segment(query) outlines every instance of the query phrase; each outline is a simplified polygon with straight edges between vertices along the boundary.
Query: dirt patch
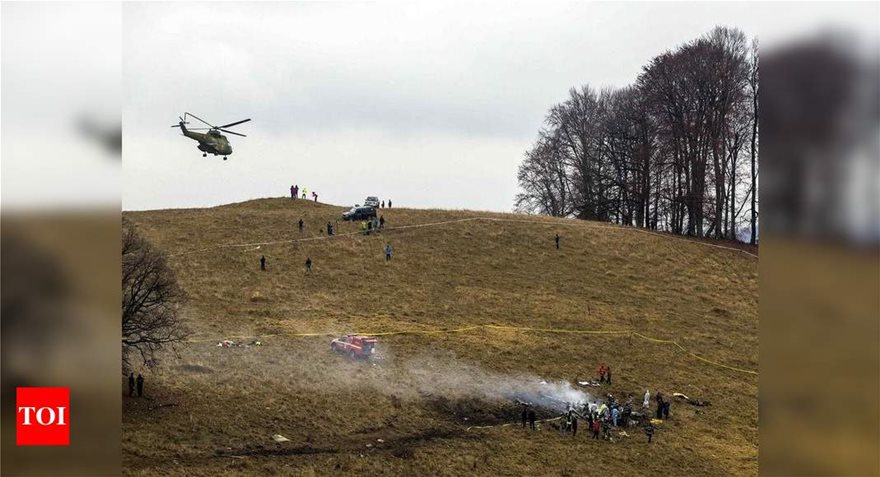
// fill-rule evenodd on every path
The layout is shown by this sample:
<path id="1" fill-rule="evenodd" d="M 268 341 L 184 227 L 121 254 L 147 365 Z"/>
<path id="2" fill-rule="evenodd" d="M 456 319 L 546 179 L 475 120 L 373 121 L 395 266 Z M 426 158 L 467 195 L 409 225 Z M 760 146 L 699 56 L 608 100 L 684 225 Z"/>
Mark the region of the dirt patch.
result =
<path id="1" fill-rule="evenodd" d="M 430 396 L 425 399 L 426 407 L 436 413 L 441 417 L 459 424 L 480 426 L 485 425 L 494 425 L 521 422 L 522 406 L 512 401 L 497 401 L 474 398 L 451 399 L 441 396 Z M 535 408 L 537 419 L 544 419 L 557 416 L 551 412 L 540 408 Z"/>
<path id="2" fill-rule="evenodd" d="M 336 446 L 323 446 L 310 444 L 295 446 L 278 445 L 274 446 L 257 445 L 234 449 L 219 449 L 213 454 L 217 457 L 278 456 L 310 455 L 319 454 L 334 454 L 350 452 L 379 451 L 386 451 L 399 458 L 410 458 L 414 455 L 412 448 L 429 443 L 434 440 L 440 439 L 457 438 L 472 439 L 476 436 L 467 434 L 463 430 L 441 429 L 434 428 L 392 438 L 384 439 L 382 443 L 378 443 L 373 437 L 350 439 Z"/>

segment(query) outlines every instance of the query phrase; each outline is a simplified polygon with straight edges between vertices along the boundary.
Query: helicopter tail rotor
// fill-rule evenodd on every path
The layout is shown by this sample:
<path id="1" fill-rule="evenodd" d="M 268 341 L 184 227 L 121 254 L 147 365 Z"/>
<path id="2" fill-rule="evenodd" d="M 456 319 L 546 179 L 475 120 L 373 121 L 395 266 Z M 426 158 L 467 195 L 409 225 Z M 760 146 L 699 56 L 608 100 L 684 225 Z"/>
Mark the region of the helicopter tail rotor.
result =
<path id="1" fill-rule="evenodd" d="M 183 118 L 185 117 L 180 117 L 179 115 L 179 120 L 180 120 L 178 124 L 170 126 L 173 128 L 176 127 L 182 127 L 182 125 L 185 125 L 190 123 Z"/>

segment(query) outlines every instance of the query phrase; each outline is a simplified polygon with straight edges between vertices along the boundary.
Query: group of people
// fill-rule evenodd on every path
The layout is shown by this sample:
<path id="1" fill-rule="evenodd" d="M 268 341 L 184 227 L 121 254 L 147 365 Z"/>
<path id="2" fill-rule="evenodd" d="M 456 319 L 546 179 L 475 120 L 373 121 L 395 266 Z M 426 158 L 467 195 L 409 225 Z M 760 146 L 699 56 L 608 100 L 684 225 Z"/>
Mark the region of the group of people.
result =
<path id="1" fill-rule="evenodd" d="M 579 413 L 573 406 L 569 405 L 569 409 L 562 417 L 563 422 L 561 429 L 576 435 L 578 424 L 578 418 L 586 420 L 593 439 L 611 440 L 611 430 L 615 428 L 636 426 L 642 424 L 647 438 L 647 442 L 651 443 L 655 429 L 647 413 L 633 410 L 633 399 L 630 395 L 622 405 L 609 393 L 603 401 L 584 404 Z M 662 400 L 662 395 L 658 403 L 659 409 L 663 409 L 667 418 L 669 403 Z M 662 412 L 658 410 L 658 416 Z"/>
<path id="2" fill-rule="evenodd" d="M 651 416 L 650 407 L 651 395 L 650 391 L 646 390 L 643 402 L 642 408 L 639 412 L 633 408 L 633 396 L 629 395 L 623 403 L 618 402 L 612 394 L 607 394 L 603 400 L 579 404 L 566 403 L 567 411 L 558 418 L 561 422 L 558 429 L 564 433 L 570 432 L 573 437 L 577 435 L 580 420 L 586 421 L 588 431 L 593 439 L 611 440 L 611 430 L 620 427 L 633 427 L 641 425 L 647 438 L 647 442 L 651 444 L 655 429 Z M 658 420 L 669 418 L 671 404 L 659 391 L 654 397 L 657 407 L 655 414 Z M 527 423 L 531 429 L 535 429 L 535 412 L 528 403 L 522 403 L 522 427 L 526 429 Z M 601 364 L 598 369 L 600 383 L 611 383 L 611 368 L 605 364 Z"/>
<path id="3" fill-rule="evenodd" d="M 368 231 L 385 229 L 384 228 L 385 220 L 383 216 L 380 216 L 364 223 L 361 228 Z M 386 242 L 383 248 L 386 262 L 391 261 L 393 253 L 393 249 L 390 243 Z M 328 236 L 333 236 L 335 233 L 335 227 L 333 223 L 328 221 L 326 225 L 326 231 Z M 259 262 L 261 271 L 267 271 L 267 260 L 265 255 L 261 255 Z M 306 273 L 311 273 L 312 269 L 312 259 L 308 256 L 304 264 Z M 299 231 L 302 232 L 304 228 L 304 220 L 300 218 L 297 223 Z"/>
<path id="4" fill-rule="evenodd" d="M 129 397 L 133 397 L 136 389 L 138 397 L 143 397 L 144 381 L 143 376 L 139 373 L 136 379 L 132 371 L 129 376 L 128 379 Z"/>
<path id="5" fill-rule="evenodd" d="M 521 416 L 522 422 L 522 427 L 526 428 L 528 422 L 529 429 L 536 430 L 536 414 L 533 408 L 527 404 L 523 404 L 522 412 Z"/>
<path id="6" fill-rule="evenodd" d="M 295 200 L 299 197 L 300 187 L 297 185 L 290 185 L 290 191 L 291 199 Z M 307 191 L 304 186 L 301 191 L 302 193 L 301 199 L 307 199 Z M 312 197 L 315 202 L 317 202 L 318 196 L 316 192 L 312 190 Z"/>
<path id="7" fill-rule="evenodd" d="M 385 221 L 384 216 L 380 215 L 378 217 L 374 217 L 368 220 L 361 222 L 360 227 L 361 231 L 364 235 L 368 235 L 374 231 L 384 230 Z"/>

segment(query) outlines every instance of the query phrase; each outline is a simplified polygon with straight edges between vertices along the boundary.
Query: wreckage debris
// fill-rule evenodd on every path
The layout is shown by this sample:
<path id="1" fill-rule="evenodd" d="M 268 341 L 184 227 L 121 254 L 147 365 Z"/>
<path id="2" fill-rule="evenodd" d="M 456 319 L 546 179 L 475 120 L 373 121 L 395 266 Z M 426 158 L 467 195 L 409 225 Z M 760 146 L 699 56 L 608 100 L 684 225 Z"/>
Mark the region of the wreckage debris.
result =
<path id="1" fill-rule="evenodd" d="M 708 401 L 697 399 L 690 398 L 682 393 L 673 393 L 673 397 L 683 400 L 687 402 L 692 405 L 700 407 L 710 406 L 712 404 Z"/>
<path id="2" fill-rule="evenodd" d="M 232 340 L 225 340 L 218 342 L 217 347 L 231 348 L 232 347 L 242 347 L 246 348 L 252 346 L 260 346 L 263 344 L 257 340 L 252 341 L 249 343 L 238 343 Z"/>

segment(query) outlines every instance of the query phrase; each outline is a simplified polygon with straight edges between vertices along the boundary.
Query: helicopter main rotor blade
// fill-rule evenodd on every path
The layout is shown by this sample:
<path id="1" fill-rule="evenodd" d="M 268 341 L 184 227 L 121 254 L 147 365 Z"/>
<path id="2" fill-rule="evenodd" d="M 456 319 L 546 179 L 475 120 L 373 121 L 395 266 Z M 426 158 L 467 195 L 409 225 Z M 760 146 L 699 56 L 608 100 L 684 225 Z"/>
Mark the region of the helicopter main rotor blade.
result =
<path id="1" fill-rule="evenodd" d="M 216 128 L 213 125 L 190 113 L 185 113 L 185 114 L 190 116 L 211 127 L 212 128 Z"/>
<path id="2" fill-rule="evenodd" d="M 220 128 L 218 128 L 219 130 L 229 134 L 231 134 L 243 137 L 247 137 L 246 135 L 235 132 Z"/>
<path id="3" fill-rule="evenodd" d="M 220 126 L 217 128 L 227 128 L 240 124 L 247 122 L 251 120 L 250 118 L 247 119 L 235 122 Z"/>

